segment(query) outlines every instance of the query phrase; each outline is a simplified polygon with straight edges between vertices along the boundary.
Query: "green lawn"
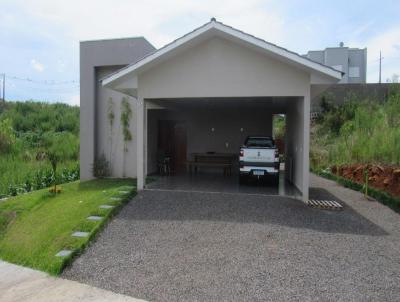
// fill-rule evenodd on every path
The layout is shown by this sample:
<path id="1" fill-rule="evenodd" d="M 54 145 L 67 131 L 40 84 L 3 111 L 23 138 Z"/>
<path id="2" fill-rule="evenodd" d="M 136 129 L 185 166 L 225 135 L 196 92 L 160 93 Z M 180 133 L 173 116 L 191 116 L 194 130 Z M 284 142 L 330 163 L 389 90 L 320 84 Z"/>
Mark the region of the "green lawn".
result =
<path id="1" fill-rule="evenodd" d="M 11 198 L 0 203 L 0 258 L 7 261 L 41 270 L 55 275 L 61 273 L 62 269 L 70 262 L 73 256 L 82 251 L 89 241 L 114 212 L 135 193 L 135 180 L 131 179 L 117 180 L 96 180 L 84 182 L 74 182 L 62 185 L 63 192 L 55 196 L 49 193 L 47 189 L 37 191 Z M 74 251 L 73 255 L 66 257 L 55 257 L 56 253 L 63 249 L 69 249 Z M 90 236 L 85 238 L 70 237 L 74 231 L 85 231 L 90 232 Z M 86 219 L 91 215 L 104 216 L 102 221 L 90 221 Z M 99 209 L 102 204 L 116 205 L 114 209 Z M 111 200 L 112 197 L 121 197 L 120 201 Z M 129 191 L 123 194 L 119 191 Z"/>

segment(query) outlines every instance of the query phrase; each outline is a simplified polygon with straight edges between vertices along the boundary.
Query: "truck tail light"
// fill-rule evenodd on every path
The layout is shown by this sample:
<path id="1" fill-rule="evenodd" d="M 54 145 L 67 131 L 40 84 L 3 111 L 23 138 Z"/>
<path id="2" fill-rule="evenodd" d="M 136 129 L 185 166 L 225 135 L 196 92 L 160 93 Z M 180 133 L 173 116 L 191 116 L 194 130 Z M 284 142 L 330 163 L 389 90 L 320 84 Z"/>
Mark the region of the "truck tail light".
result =
<path id="1" fill-rule="evenodd" d="M 243 157 L 244 156 L 244 152 L 243 149 L 240 149 L 240 154 L 239 152 L 240 157 Z"/>

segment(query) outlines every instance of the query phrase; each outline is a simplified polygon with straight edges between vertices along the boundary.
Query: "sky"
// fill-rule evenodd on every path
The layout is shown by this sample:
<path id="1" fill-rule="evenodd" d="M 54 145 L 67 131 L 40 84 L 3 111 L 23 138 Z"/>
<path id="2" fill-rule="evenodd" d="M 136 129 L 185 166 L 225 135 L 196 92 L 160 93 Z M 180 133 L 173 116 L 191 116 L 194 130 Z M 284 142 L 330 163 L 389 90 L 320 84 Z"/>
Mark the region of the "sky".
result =
<path id="1" fill-rule="evenodd" d="M 126 0 L 0 0 L 0 73 L 6 73 L 6 100 L 26 100 L 31 99 L 49 102 L 63 102 L 79 106 L 79 42 L 86 40 L 143 36 L 158 49 L 164 45 L 209 21 L 212 16 L 226 24 L 301 54 L 305 54 L 309 50 L 316 50 L 339 45 L 343 41 L 345 46 L 362 48 L 367 47 L 368 51 L 367 68 L 367 82 L 378 82 L 379 60 L 379 51 L 382 50 L 382 82 L 400 72 L 400 1 L 361 1 L 357 0 L 347 1 L 254 0 Z"/>

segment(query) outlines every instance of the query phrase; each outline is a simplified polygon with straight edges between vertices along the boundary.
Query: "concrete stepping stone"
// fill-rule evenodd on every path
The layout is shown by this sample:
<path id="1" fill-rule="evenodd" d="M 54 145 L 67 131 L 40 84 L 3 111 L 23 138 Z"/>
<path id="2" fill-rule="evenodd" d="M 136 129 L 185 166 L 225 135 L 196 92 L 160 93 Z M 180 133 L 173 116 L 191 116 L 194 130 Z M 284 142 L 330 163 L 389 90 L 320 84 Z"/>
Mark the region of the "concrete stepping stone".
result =
<path id="1" fill-rule="evenodd" d="M 128 194 L 130 192 L 128 191 L 119 191 L 120 194 Z"/>
<path id="2" fill-rule="evenodd" d="M 110 200 L 115 201 L 119 201 L 122 199 L 118 197 L 111 197 Z"/>
<path id="3" fill-rule="evenodd" d="M 89 234 L 89 232 L 84 232 L 79 231 L 75 232 L 71 235 L 74 237 L 87 237 Z"/>
<path id="4" fill-rule="evenodd" d="M 99 216 L 91 216 L 87 217 L 88 220 L 95 221 L 99 221 L 103 219 L 103 217 Z"/>
<path id="5" fill-rule="evenodd" d="M 62 250 L 55 255 L 57 257 L 66 257 L 72 254 L 72 251 L 70 250 Z"/>
<path id="6" fill-rule="evenodd" d="M 115 206 L 109 205 L 100 205 L 99 208 L 104 209 L 110 209 L 114 207 Z"/>

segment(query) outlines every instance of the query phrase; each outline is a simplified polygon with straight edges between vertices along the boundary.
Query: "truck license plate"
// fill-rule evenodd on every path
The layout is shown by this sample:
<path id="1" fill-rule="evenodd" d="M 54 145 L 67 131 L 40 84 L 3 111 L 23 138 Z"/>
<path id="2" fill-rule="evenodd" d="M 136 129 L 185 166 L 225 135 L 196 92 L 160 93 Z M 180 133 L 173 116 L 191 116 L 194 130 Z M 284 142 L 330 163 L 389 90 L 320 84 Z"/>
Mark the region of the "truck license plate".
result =
<path id="1" fill-rule="evenodd" d="M 262 170 L 254 170 L 253 173 L 253 175 L 259 176 L 263 176 L 264 175 L 264 171 Z"/>

